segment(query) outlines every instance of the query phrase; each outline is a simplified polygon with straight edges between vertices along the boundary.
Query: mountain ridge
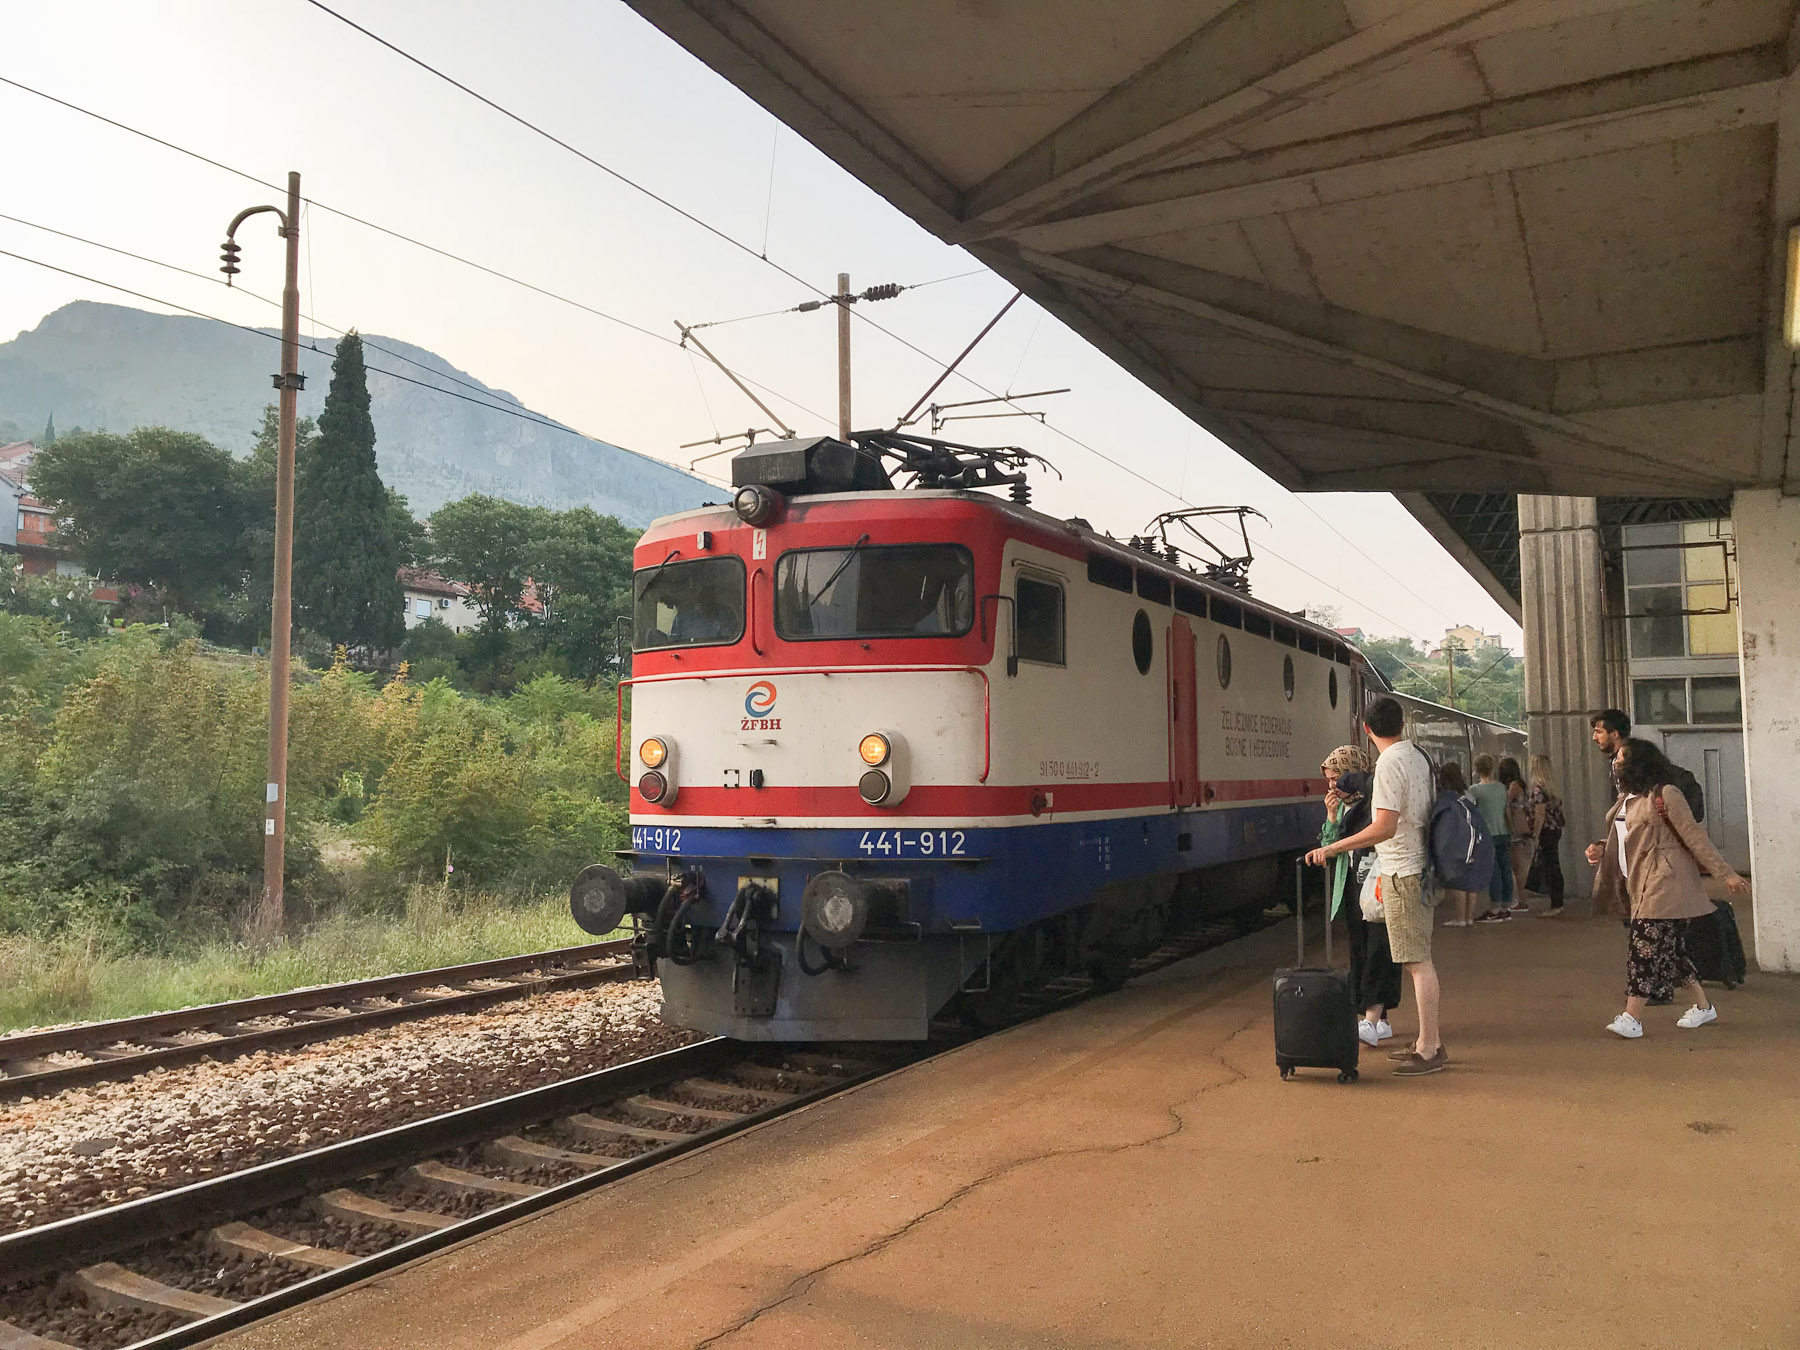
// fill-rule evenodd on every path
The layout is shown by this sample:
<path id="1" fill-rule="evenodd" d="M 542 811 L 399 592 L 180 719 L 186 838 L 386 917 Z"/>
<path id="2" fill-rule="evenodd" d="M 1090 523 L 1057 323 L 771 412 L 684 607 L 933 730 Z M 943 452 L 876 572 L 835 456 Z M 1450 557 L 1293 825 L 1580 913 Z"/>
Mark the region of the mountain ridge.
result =
<path id="1" fill-rule="evenodd" d="M 584 505 L 633 525 L 720 498 L 720 489 L 652 457 L 579 434 L 422 347 L 378 334 L 364 334 L 378 464 L 384 481 L 406 496 L 414 513 L 424 516 L 450 500 L 478 492 L 526 504 L 562 509 Z M 194 432 L 239 456 L 249 453 L 274 392 L 269 380 L 279 361 L 277 329 L 246 330 L 203 318 L 161 314 L 99 302 L 75 300 L 0 345 L 0 424 L 29 439 L 54 415 L 58 428 L 125 431 L 145 424 Z M 302 337 L 300 367 L 307 380 L 299 399 L 300 416 L 317 418 L 327 392 L 335 339 Z"/>

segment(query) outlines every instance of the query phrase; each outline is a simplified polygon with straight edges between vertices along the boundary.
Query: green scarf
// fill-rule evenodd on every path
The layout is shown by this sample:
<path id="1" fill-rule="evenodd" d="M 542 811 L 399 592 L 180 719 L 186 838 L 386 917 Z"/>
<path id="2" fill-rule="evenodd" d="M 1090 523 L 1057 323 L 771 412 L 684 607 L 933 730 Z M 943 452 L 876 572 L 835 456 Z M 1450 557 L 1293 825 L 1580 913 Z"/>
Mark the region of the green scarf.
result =
<path id="1" fill-rule="evenodd" d="M 1350 868 L 1350 855 L 1345 853 L 1330 860 L 1330 890 L 1329 919 L 1335 919 L 1341 910 Z M 1322 827 L 1320 837 L 1321 846 L 1329 846 L 1340 838 L 1340 822 L 1328 818 Z"/>

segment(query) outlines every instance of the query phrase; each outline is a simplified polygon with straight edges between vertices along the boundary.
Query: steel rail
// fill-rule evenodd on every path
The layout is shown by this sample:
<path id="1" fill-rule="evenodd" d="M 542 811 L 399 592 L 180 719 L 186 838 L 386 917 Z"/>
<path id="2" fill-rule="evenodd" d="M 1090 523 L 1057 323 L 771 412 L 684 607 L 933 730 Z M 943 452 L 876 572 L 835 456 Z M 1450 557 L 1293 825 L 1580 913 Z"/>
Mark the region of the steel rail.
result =
<path id="1" fill-rule="evenodd" d="M 156 1067 L 166 1068 L 271 1049 L 282 1049 L 424 1017 L 477 1010 L 504 1001 L 558 989 L 578 988 L 632 978 L 636 972 L 627 961 L 597 967 L 589 964 L 602 958 L 629 956 L 632 942 L 624 940 L 589 944 L 423 971 L 406 973 L 10 1037 L 0 1037 L 0 1065 L 41 1062 L 47 1055 L 64 1052 L 91 1053 L 111 1046 L 164 1038 L 181 1031 L 218 1030 L 218 1039 L 119 1052 L 84 1064 L 61 1065 L 0 1076 L 0 1097 L 31 1094 L 131 1076 Z M 485 989 L 469 989 L 385 1007 L 314 1018 L 279 1028 L 233 1030 L 238 1023 L 260 1017 L 295 1014 L 442 986 L 452 987 L 569 965 L 582 968 Z"/>
<path id="2" fill-rule="evenodd" d="M 750 1047 L 717 1037 L 639 1060 L 270 1162 L 238 1172 L 0 1237 L 0 1267 L 10 1279 L 29 1279 L 62 1272 L 310 1195 L 437 1154 L 493 1138 L 652 1087 L 717 1071 L 747 1056 Z M 516 1200 L 498 1204 L 442 1230 L 409 1238 L 343 1267 L 311 1276 L 218 1313 L 133 1343 L 132 1350 L 168 1350 L 193 1345 L 534 1213 L 893 1071 L 915 1061 L 916 1054 L 870 1067 L 775 1104 Z"/>

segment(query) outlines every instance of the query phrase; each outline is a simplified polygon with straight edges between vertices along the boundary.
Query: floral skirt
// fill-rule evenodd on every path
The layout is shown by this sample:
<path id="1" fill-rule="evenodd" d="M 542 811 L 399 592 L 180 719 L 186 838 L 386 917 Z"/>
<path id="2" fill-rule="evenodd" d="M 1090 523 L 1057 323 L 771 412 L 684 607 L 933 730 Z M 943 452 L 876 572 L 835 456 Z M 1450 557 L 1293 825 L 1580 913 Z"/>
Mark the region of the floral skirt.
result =
<path id="1" fill-rule="evenodd" d="M 1689 920 L 1683 919 L 1633 920 L 1629 927 L 1628 954 L 1628 996 L 1655 999 L 1671 997 L 1674 989 L 1699 979 L 1696 969 L 1687 955 L 1685 938 Z"/>

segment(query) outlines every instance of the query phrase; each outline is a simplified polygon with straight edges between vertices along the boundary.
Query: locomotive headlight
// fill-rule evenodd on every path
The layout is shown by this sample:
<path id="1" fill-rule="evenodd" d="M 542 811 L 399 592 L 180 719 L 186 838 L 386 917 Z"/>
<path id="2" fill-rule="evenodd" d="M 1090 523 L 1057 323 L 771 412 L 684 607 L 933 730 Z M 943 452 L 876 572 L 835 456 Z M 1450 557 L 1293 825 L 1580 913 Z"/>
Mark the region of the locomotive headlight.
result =
<path id="1" fill-rule="evenodd" d="M 741 488 L 734 494 L 733 509 L 746 524 L 757 527 L 766 526 L 779 515 L 785 503 L 782 495 L 762 484 L 753 484 Z"/>
<path id="2" fill-rule="evenodd" d="M 667 807 L 679 792 L 680 778 L 677 763 L 677 747 L 667 736 L 653 735 L 642 740 L 637 747 L 637 757 L 643 771 L 637 781 L 638 793 L 646 803 Z"/>
<path id="3" fill-rule="evenodd" d="M 896 807 L 910 790 L 910 757 L 905 739 L 896 732 L 884 729 L 870 732 L 861 737 L 857 746 L 858 759 L 866 768 L 858 778 L 858 791 L 863 801 L 871 806 Z"/>

